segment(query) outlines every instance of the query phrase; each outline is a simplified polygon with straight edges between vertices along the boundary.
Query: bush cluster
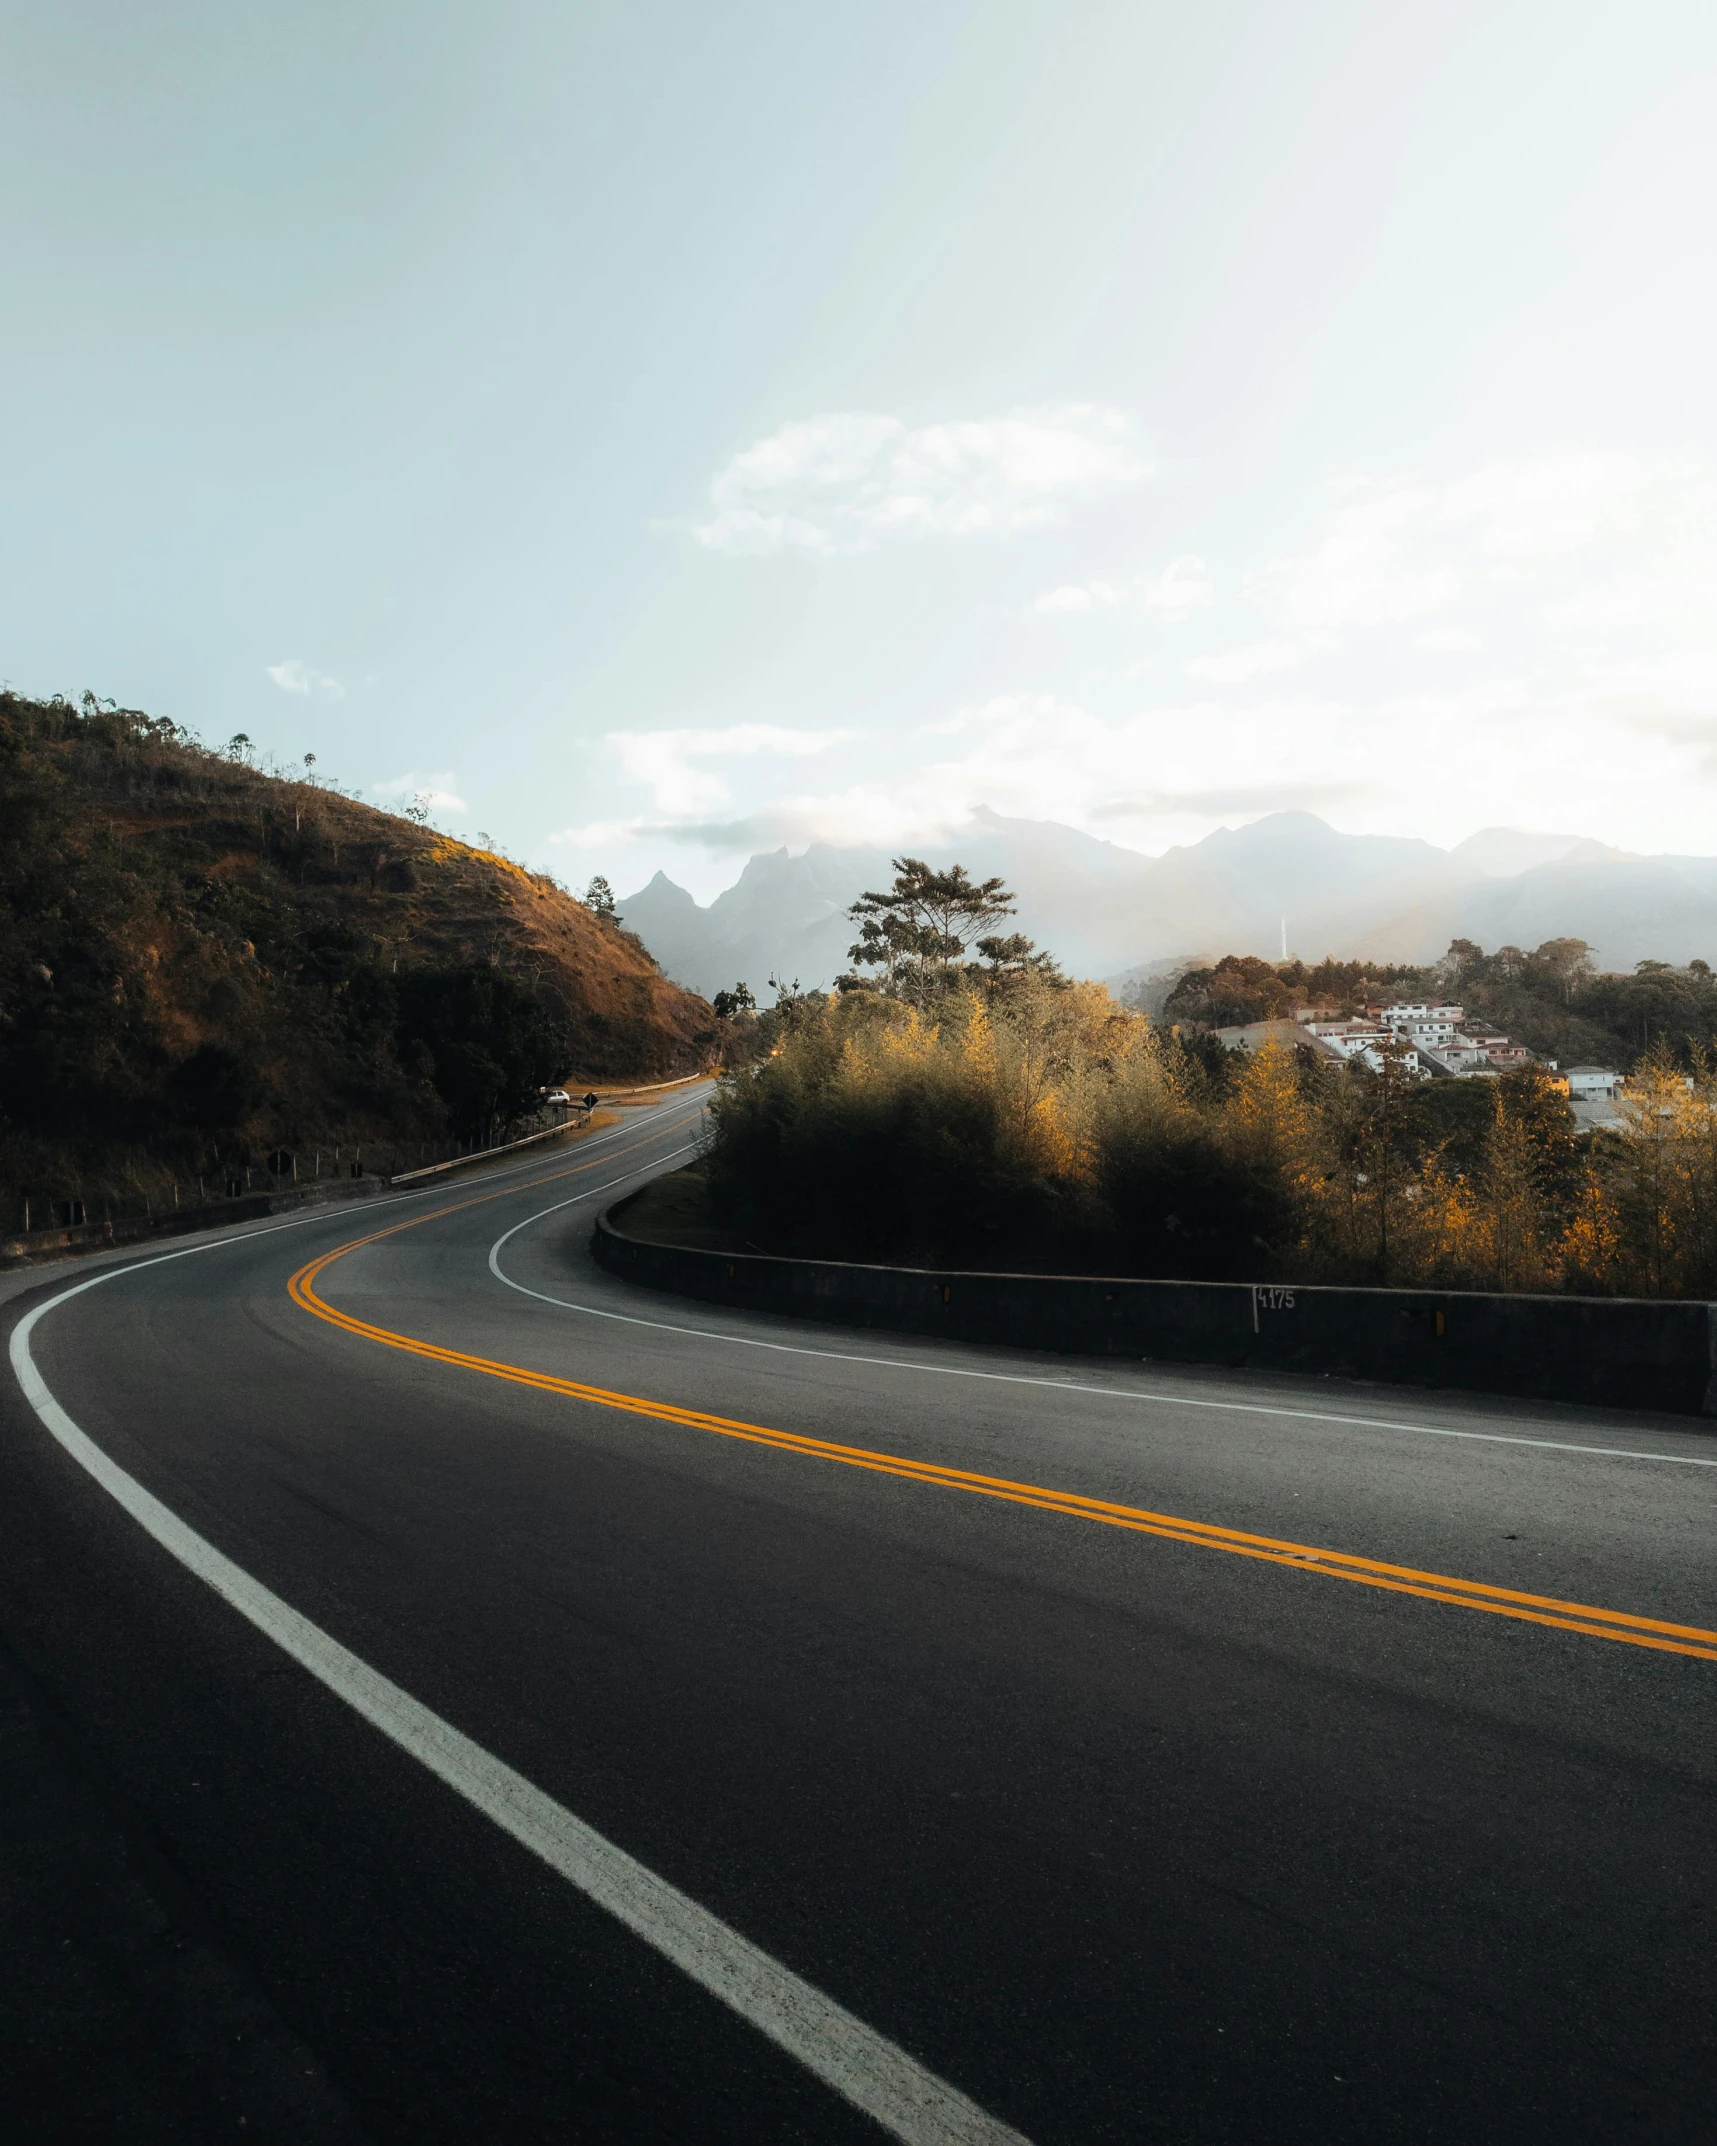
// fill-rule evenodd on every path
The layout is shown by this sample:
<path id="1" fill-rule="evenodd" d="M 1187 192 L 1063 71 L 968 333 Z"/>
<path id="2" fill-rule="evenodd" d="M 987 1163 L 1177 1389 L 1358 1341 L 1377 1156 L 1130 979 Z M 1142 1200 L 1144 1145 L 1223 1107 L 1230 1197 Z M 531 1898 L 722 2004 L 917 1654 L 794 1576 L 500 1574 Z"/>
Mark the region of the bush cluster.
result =
<path id="1" fill-rule="evenodd" d="M 871 991 L 795 999 L 782 1014 L 768 1056 L 724 1076 L 704 1165 L 716 1217 L 766 1250 L 861 1261 L 1168 1277 L 1699 1296 L 1717 1293 L 1717 1069 L 1697 1051 L 1688 1072 L 1660 1045 L 1636 1069 L 1620 1131 L 1581 1138 L 1551 1075 L 1534 1065 L 1493 1079 L 1415 1083 L 1356 1064 L 1334 1069 L 1287 1045 L 1234 1056 L 1118 1005 L 1101 988 L 1022 977 L 989 988 L 969 973 L 952 975 L 935 1004 L 910 1005 Z"/>

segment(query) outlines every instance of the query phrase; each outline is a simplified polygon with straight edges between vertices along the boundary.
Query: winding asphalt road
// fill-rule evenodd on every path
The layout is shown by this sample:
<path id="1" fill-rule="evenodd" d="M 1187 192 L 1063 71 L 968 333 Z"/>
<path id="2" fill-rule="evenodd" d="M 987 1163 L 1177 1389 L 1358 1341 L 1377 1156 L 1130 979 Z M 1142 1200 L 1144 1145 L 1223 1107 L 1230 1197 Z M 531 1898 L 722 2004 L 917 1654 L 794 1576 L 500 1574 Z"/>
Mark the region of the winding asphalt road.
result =
<path id="1" fill-rule="evenodd" d="M 129 2120 L 89 2049 L 68 2079 L 77 2000 L 11 2042 L 11 2107 L 29 2136 L 431 2140 L 1070 2142 L 1161 2140 L 1707 2140 L 1717 2133 L 1717 1439 L 1669 1419 L 959 1347 L 743 1317 L 626 1288 L 587 1256 L 594 1212 L 689 1149 L 702 1096 L 683 1090 L 556 1154 L 409 1194 L 34 1279 L 9 1304 L 13 1377 L 0 1418 L 4 1655 L 207 1979 L 161 1997 L 160 2034 L 226 2021 L 187 2062 L 230 2086 Z"/>

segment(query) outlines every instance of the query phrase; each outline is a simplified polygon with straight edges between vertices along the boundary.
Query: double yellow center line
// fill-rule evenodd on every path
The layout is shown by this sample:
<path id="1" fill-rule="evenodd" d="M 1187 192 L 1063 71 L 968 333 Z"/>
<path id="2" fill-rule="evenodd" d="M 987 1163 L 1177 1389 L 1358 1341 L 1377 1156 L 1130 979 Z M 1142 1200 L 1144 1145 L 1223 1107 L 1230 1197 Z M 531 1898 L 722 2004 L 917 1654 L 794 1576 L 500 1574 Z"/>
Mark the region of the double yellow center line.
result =
<path id="1" fill-rule="evenodd" d="M 294 1302 L 310 1314 L 352 1335 L 437 1362 L 562 1397 L 811 1458 L 885 1474 L 939 1489 L 960 1491 L 1336 1579 L 1622 1643 L 1717 1662 L 1717 1632 L 1460 1578 L 935 1463 L 899 1454 L 823 1440 L 591 1385 L 441 1346 L 361 1320 L 328 1304 L 314 1284 L 336 1261 L 369 1244 L 520 1189 L 511 1185 L 347 1242 L 313 1259 L 292 1276 L 287 1288 Z M 594 1161 L 554 1175 L 566 1176 L 599 1166 Z"/>

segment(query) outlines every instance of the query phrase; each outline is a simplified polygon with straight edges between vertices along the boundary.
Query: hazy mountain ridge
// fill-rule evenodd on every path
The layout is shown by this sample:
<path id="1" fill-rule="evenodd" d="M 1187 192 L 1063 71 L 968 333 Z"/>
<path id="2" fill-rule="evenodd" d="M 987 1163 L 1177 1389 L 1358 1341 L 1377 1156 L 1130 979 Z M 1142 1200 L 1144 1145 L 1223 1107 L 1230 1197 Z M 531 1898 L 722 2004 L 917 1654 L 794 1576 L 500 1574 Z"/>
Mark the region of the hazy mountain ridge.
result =
<path id="1" fill-rule="evenodd" d="M 1415 838 L 1343 834 L 1309 812 L 1284 812 L 1151 858 L 1056 823 L 1007 818 L 984 808 L 958 838 L 931 846 L 933 863 L 964 862 L 976 875 L 1000 874 L 1019 897 L 1019 925 L 1075 974 L 1116 978 L 1180 959 L 1231 952 L 1277 957 L 1286 950 L 1314 961 L 1327 955 L 1425 962 L 1461 935 L 1490 948 L 1572 935 L 1591 942 L 1599 968 L 1629 969 L 1640 959 L 1717 958 L 1717 857 L 1635 857 L 1582 836 L 1502 828 L 1484 829 L 1449 851 Z M 705 994 L 743 979 L 761 998 L 771 977 L 825 987 L 847 967 L 854 930 L 843 912 L 862 890 L 888 882 L 889 852 L 816 845 L 796 857 L 784 849 L 751 857 L 736 883 L 704 908 L 662 872 L 620 906 L 627 920 L 674 979 Z"/>

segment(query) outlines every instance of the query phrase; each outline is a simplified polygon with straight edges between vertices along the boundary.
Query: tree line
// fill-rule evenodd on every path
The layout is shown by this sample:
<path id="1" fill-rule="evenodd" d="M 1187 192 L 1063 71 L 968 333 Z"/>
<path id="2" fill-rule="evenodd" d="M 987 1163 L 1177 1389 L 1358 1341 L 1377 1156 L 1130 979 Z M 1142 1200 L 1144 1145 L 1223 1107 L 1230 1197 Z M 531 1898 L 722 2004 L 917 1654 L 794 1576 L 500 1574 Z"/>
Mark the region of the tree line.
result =
<path id="1" fill-rule="evenodd" d="M 1453 1000 L 1559 1065 L 1596 1062 L 1621 1071 L 1656 1044 L 1666 1048 L 1684 1068 L 1717 1044 L 1717 977 L 1702 958 L 1681 967 L 1659 960 L 1641 960 L 1630 973 L 1601 973 L 1587 941 L 1556 937 L 1529 951 L 1506 945 L 1488 954 L 1472 940 L 1457 937 L 1437 963 L 1419 965 L 1327 960 L 1314 964 L 1230 955 L 1216 963 L 1187 970 L 1163 1005 L 1164 1020 L 1212 1029 L 1286 1017 L 1303 1007 L 1318 1006 L 1346 1012 L 1382 1000 Z"/>

